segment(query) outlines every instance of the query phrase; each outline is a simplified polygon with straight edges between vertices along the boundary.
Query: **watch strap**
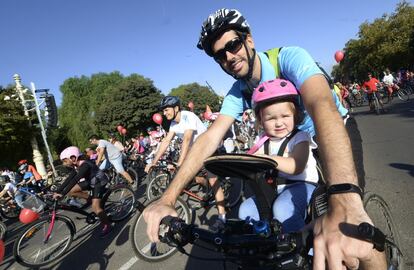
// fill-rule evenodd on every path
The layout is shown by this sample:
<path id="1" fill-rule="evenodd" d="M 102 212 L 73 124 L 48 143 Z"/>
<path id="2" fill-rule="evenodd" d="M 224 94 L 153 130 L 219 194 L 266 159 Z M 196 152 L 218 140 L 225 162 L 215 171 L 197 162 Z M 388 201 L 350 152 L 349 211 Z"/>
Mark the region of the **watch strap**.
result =
<path id="1" fill-rule="evenodd" d="M 362 189 L 358 186 L 353 184 L 348 183 L 344 183 L 342 184 L 338 184 L 332 185 L 327 188 L 327 192 L 328 198 L 330 195 L 337 194 L 352 193 L 356 193 L 360 195 L 361 199 L 363 199 L 363 193 Z"/>

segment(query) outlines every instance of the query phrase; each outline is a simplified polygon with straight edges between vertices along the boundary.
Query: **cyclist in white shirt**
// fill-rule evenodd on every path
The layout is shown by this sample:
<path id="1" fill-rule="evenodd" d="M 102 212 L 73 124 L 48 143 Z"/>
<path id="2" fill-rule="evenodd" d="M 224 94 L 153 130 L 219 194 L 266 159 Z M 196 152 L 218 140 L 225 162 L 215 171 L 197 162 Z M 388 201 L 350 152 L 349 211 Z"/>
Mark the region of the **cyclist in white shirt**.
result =
<path id="1" fill-rule="evenodd" d="M 179 137 L 182 141 L 180 156 L 176 165 L 180 167 L 184 160 L 191 146 L 198 136 L 206 131 L 206 127 L 203 123 L 193 112 L 181 110 L 179 98 L 174 96 L 165 96 L 160 103 L 160 108 L 167 120 L 171 122 L 169 130 L 165 138 L 163 139 L 155 156 L 151 163 L 146 166 L 145 171 L 148 173 L 152 167 L 156 165 L 160 158 L 163 156 L 172 140 L 175 136 Z M 217 205 L 219 215 L 219 220 L 225 223 L 225 218 L 224 195 L 222 189 L 216 183 L 217 178 L 209 173 L 208 176 L 210 185 L 213 187 L 215 194 L 216 202 L 220 202 Z M 202 184 L 206 181 L 203 178 L 196 177 L 197 182 Z"/>

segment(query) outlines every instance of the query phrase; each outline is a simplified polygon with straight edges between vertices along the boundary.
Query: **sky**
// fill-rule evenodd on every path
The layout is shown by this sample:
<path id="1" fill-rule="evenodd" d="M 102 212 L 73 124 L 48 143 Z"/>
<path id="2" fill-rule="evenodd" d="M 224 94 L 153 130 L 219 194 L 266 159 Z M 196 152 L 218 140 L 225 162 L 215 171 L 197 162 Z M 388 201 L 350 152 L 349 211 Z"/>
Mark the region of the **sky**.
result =
<path id="1" fill-rule="evenodd" d="M 17 73 L 21 76 L 23 84 L 29 87 L 32 81 L 38 89 L 47 87 L 55 95 L 58 106 L 61 102 L 62 96 L 59 89 L 65 80 L 72 77 L 90 76 L 95 73 L 118 71 L 126 76 L 136 73 L 152 80 L 155 86 L 165 94 L 182 84 L 197 82 L 203 86 L 208 82 L 217 93 L 224 96 L 235 80 L 223 72 L 213 60 L 196 47 L 202 23 L 209 14 L 222 7 L 238 9 L 248 21 L 251 27 L 256 49 L 262 51 L 276 47 L 299 46 L 307 50 L 329 72 L 335 63 L 334 53 L 344 48 L 347 41 L 357 38 L 359 27 L 363 22 L 370 22 L 386 13 L 392 13 L 400 0 L 349 0 L 345 1 L 325 0 L 252 1 L 184 0 L 180 1 L 154 0 L 149 1 L 129 0 L 69 0 L 1 0 L 0 8 L 0 85 L 5 86 L 14 84 L 13 75 Z"/>

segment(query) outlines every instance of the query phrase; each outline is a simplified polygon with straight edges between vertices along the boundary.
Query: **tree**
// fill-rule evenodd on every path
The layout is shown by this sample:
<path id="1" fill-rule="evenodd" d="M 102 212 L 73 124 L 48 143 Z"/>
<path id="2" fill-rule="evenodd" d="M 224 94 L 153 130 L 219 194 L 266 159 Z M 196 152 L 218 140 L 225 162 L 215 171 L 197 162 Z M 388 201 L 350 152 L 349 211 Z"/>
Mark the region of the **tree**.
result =
<path id="1" fill-rule="evenodd" d="M 334 68 L 332 74 L 336 80 L 346 81 L 355 79 L 360 81 L 365 79 L 367 72 L 371 72 L 378 77 L 382 76 L 382 71 L 387 67 L 393 70 L 397 70 L 402 67 L 410 67 L 414 61 L 414 51 L 412 45 L 414 45 L 413 37 L 414 21 L 414 8 L 407 1 L 403 1 L 396 5 L 395 12 L 389 15 L 385 14 L 380 18 L 375 19 L 372 23 L 365 22 L 359 26 L 358 39 L 352 39 L 347 42 L 344 49 L 345 53 L 344 59 L 338 66 Z"/>
<path id="2" fill-rule="evenodd" d="M 194 104 L 194 111 L 197 115 L 205 111 L 207 105 L 209 105 L 213 112 L 219 111 L 220 107 L 220 97 L 217 95 L 206 86 L 201 86 L 197 83 L 187 84 L 178 86 L 177 88 L 173 88 L 169 94 L 170 95 L 176 96 L 180 97 L 181 103 L 183 108 L 188 110 L 187 104 L 192 100 Z"/>
<path id="3" fill-rule="evenodd" d="M 96 113 L 95 123 L 101 133 L 104 133 L 110 131 L 114 131 L 117 125 L 121 124 L 127 129 L 129 134 L 136 136 L 138 131 L 144 131 L 148 126 L 155 125 L 152 121 L 152 115 L 158 111 L 159 102 L 163 96 L 160 91 L 153 84 L 151 80 L 137 74 L 133 74 L 125 78 L 118 84 L 113 86 L 107 91 L 105 96 Z"/>
<path id="4" fill-rule="evenodd" d="M 32 151 L 30 141 L 31 138 L 35 133 L 37 131 L 35 127 L 29 128 L 28 118 L 24 115 L 24 111 L 20 100 L 15 96 L 16 93 L 12 86 L 5 88 L 0 87 L 0 112 L 1 110 L 0 119 L 0 155 L 2 158 L 0 162 L 2 166 L 6 166 L 10 168 L 15 168 L 18 160 L 23 158 L 30 159 Z"/>

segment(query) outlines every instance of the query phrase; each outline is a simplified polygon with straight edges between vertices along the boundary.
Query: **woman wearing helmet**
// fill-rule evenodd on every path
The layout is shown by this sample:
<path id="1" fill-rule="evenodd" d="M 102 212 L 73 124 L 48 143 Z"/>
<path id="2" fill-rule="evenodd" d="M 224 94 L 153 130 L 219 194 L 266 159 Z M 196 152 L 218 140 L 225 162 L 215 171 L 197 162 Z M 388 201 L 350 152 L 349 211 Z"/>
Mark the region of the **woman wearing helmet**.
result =
<path id="1" fill-rule="evenodd" d="M 105 186 L 108 181 L 106 176 L 97 166 L 93 161 L 86 160 L 77 146 L 70 146 L 62 151 L 60 155 L 60 159 L 65 166 L 71 167 L 77 169 L 72 172 L 58 189 L 54 197 L 57 198 L 65 196 L 67 194 L 72 196 L 86 199 L 92 203 L 92 210 L 99 218 L 103 226 L 101 237 L 103 237 L 109 233 L 113 227 L 104 211 L 101 207 L 101 201 L 104 191 Z M 92 196 L 89 197 L 87 190 L 92 190 Z M 81 179 L 85 179 L 84 181 L 80 182 Z"/>
<path id="2" fill-rule="evenodd" d="M 318 181 L 318 175 L 316 167 L 316 161 L 313 156 L 310 147 L 311 141 L 309 135 L 303 131 L 299 131 L 296 127 L 303 121 L 303 114 L 298 104 L 298 94 L 296 89 L 292 83 L 288 81 L 279 79 L 275 79 L 261 84 L 255 89 L 252 97 L 253 101 L 253 106 L 259 125 L 264 129 L 264 133 L 256 144 L 249 152 L 249 154 L 263 155 L 276 161 L 278 165 L 279 177 L 283 178 L 285 183 L 277 186 L 277 198 L 273 204 L 273 217 L 282 223 L 283 232 L 292 232 L 301 230 L 305 224 L 306 210 L 312 194 Z M 244 219 L 248 216 L 256 220 L 260 220 L 259 215 L 254 198 L 250 198 L 243 202 L 239 210 L 239 218 Z"/>

